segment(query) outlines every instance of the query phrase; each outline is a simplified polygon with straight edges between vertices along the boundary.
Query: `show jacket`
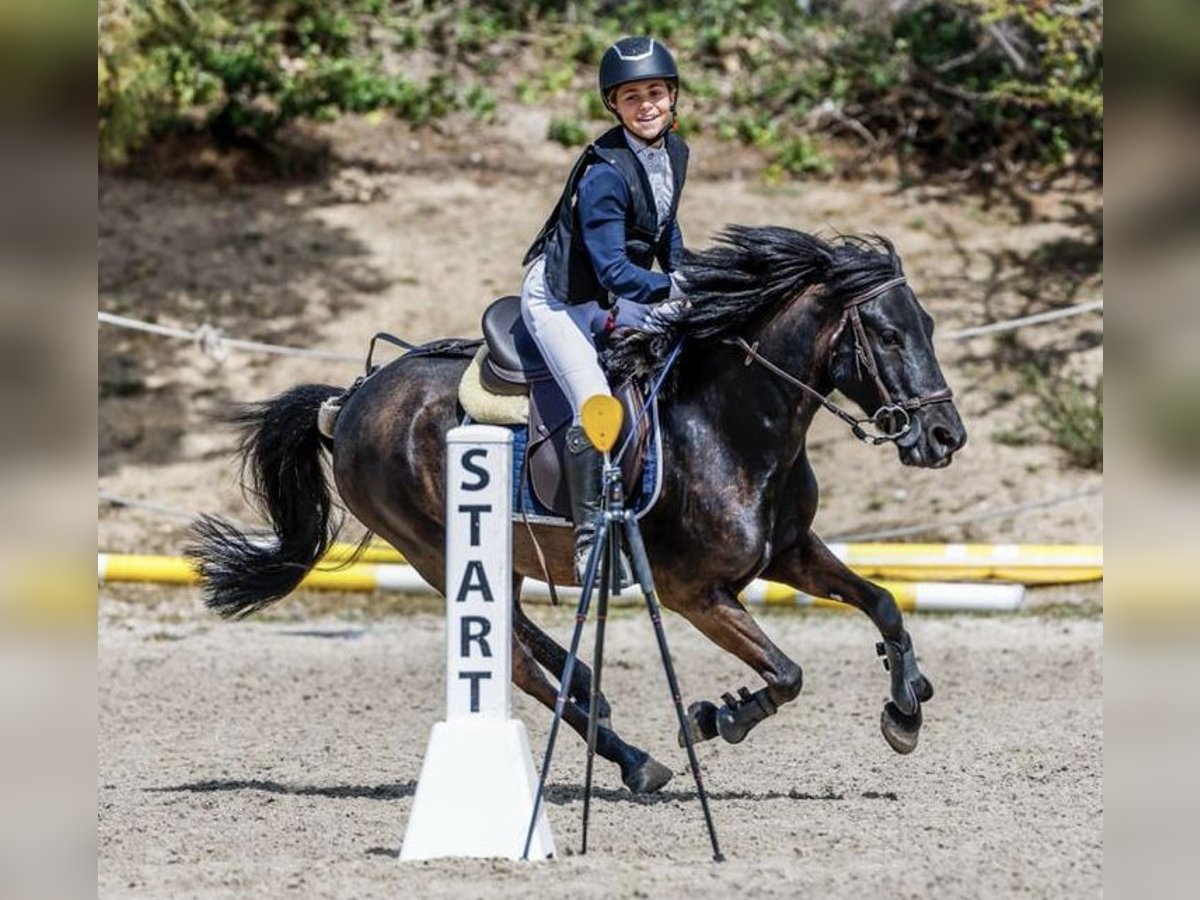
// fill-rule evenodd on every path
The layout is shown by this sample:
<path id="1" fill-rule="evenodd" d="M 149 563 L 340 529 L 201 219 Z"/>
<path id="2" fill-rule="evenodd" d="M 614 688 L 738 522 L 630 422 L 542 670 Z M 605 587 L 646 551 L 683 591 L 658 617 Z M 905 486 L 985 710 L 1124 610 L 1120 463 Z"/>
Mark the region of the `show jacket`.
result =
<path id="1" fill-rule="evenodd" d="M 646 305 L 667 299 L 671 285 L 668 275 L 677 266 L 683 247 L 676 215 L 687 171 L 688 149 L 684 141 L 668 131 L 664 144 L 671 163 L 674 191 L 666 221 L 659 223 L 653 194 L 643 167 L 626 140 L 623 127 L 616 126 L 587 147 L 576 161 L 558 204 L 525 256 L 525 265 L 544 253 L 546 285 L 550 294 L 568 305 L 593 301 L 609 307 L 617 299 Z M 656 259 L 664 272 L 649 270 Z"/>

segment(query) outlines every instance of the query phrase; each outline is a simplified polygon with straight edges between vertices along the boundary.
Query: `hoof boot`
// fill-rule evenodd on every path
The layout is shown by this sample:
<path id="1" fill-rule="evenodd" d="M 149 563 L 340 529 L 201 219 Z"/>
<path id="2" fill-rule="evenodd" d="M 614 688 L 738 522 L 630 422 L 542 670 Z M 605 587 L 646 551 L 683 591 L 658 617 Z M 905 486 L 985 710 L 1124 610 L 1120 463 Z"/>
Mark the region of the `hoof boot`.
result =
<path id="1" fill-rule="evenodd" d="M 728 742 L 735 744 L 741 742 L 754 726 L 777 711 L 777 705 L 769 698 L 766 687 L 752 694 L 744 687 L 739 690 L 739 697 L 726 693 L 722 698 L 724 705 L 717 710 L 716 727 L 722 738 Z"/>

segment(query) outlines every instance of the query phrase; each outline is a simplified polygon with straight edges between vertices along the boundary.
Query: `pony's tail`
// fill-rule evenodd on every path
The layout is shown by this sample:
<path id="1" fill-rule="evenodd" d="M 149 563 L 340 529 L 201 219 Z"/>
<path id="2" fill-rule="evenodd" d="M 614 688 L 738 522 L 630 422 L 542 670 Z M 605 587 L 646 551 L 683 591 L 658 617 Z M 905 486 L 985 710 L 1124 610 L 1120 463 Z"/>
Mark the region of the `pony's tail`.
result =
<path id="1" fill-rule="evenodd" d="M 269 401 L 237 407 L 227 420 L 241 429 L 242 489 L 270 524 L 274 534 L 248 535 L 226 520 L 205 514 L 192 524 L 192 543 L 185 552 L 194 560 L 202 581 L 205 604 L 225 617 L 241 617 L 256 612 L 292 592 L 325 552 L 337 533 L 338 523 L 330 524 L 332 500 L 320 454 L 325 441 L 318 429 L 317 416 L 322 401 L 342 393 L 341 389 L 326 385 L 300 385 Z"/>

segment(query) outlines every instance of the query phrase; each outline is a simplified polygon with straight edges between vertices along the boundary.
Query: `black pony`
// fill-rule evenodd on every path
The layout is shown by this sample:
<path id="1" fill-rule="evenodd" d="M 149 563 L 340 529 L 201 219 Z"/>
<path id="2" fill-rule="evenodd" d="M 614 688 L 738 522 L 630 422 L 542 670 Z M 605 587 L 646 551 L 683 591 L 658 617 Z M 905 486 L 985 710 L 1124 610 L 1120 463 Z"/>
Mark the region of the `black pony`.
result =
<path id="1" fill-rule="evenodd" d="M 843 566 L 811 529 L 818 502 L 817 482 L 806 456 L 806 432 L 820 405 L 829 406 L 866 440 L 894 442 L 903 464 L 926 467 L 945 466 L 967 438 L 932 349 L 932 320 L 919 304 L 891 244 L 879 237 L 826 240 L 788 229 L 729 227 L 713 248 L 687 255 L 683 268 L 691 304 L 667 319 L 664 332 L 615 335 L 610 362 L 624 372 L 651 371 L 678 339 L 683 342 L 659 412 L 663 430 L 664 479 L 659 500 L 640 523 L 662 602 L 757 672 L 766 687 L 690 706 L 690 728 L 698 741 L 720 736 L 733 743 L 801 692 L 801 667 L 775 646 L 736 597 L 757 576 L 853 605 L 866 613 L 880 631 L 890 674 L 890 699 L 881 718 L 884 737 L 901 754 L 916 747 L 922 704 L 933 696 L 892 595 Z M 207 605 L 230 617 L 254 611 L 290 593 L 328 548 L 336 529 L 330 522 L 332 499 L 322 468 L 322 450 L 331 450 L 334 479 L 343 503 L 367 528 L 396 546 L 431 585 L 444 586 L 444 434 L 461 419 L 455 390 L 468 361 L 448 343 L 399 358 L 371 375 L 349 396 L 338 417 L 331 445 L 317 430 L 318 407 L 343 389 L 324 385 L 301 385 L 269 401 L 243 408 L 238 419 L 244 430 L 242 457 L 252 494 L 274 528 L 274 540 L 264 542 L 212 517 L 199 521 L 194 554 L 204 577 Z M 525 615 L 518 598 L 514 608 L 513 677 L 518 686 L 552 709 L 565 651 Z M 598 752 L 619 765 L 624 783 L 635 792 L 657 791 L 670 778 L 671 770 L 617 736 L 606 700 L 601 700 Z M 534 526 L 554 580 L 573 582 L 571 529 Z M 591 673 L 578 665 L 564 717 L 578 733 L 586 731 Z M 535 549 L 524 527 L 513 532 L 515 598 L 523 577 L 542 577 Z M 858 420 L 826 399 L 836 387 L 871 417 Z"/>

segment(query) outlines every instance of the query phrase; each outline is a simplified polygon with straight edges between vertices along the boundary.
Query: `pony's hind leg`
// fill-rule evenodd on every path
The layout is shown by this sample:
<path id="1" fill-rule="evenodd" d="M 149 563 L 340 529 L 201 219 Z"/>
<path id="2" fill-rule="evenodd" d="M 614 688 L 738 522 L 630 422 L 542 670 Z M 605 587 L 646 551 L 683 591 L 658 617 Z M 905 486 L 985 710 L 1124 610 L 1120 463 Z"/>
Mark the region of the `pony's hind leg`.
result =
<path id="1" fill-rule="evenodd" d="M 623 782 L 635 795 L 657 792 L 673 777 L 671 770 L 640 749 L 627 743 L 609 727 L 598 727 L 596 749 L 603 758 L 619 765 Z M 512 643 L 513 679 L 517 686 L 551 710 L 556 706 L 557 690 L 546 677 L 531 653 L 521 642 L 514 631 Z M 563 718 L 585 741 L 587 736 L 588 711 L 586 706 L 573 701 L 565 704 Z"/>
<path id="2" fill-rule="evenodd" d="M 719 735 L 730 743 L 738 743 L 759 723 L 776 712 L 778 707 L 795 699 L 801 691 L 803 681 L 801 668 L 775 645 L 731 591 L 720 586 L 713 589 L 706 601 L 677 605 L 670 603 L 665 594 L 663 602 L 680 614 L 721 648 L 735 655 L 752 668 L 766 681 L 767 687 L 752 693 L 746 688 L 740 689 L 738 697 L 726 692 L 721 706 L 705 701 L 693 703 L 687 711 L 689 730 L 694 741 L 708 740 Z M 682 747 L 685 738 L 681 733 L 679 740 Z"/>
<path id="3" fill-rule="evenodd" d="M 514 591 L 513 627 L 515 634 L 538 662 L 560 680 L 565 667 L 567 651 L 545 632 L 525 614 L 519 602 L 519 582 Z M 592 682 L 592 671 L 582 660 L 577 658 L 569 688 L 569 698 L 587 711 L 590 705 Z M 611 729 L 611 706 L 602 692 L 597 701 L 599 727 Z"/>
<path id="4" fill-rule="evenodd" d="M 915 749 L 922 721 L 921 704 L 933 698 L 933 686 L 919 668 L 911 637 L 904 628 L 902 614 L 891 593 L 855 573 L 839 560 L 815 534 L 811 532 L 790 552 L 778 554 L 764 573 L 764 577 L 781 581 L 813 594 L 839 600 L 862 610 L 878 628 L 883 640 L 877 647 L 890 676 L 890 701 L 886 704 L 881 725 L 886 740 L 898 753 L 908 753 Z"/>

